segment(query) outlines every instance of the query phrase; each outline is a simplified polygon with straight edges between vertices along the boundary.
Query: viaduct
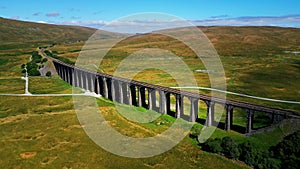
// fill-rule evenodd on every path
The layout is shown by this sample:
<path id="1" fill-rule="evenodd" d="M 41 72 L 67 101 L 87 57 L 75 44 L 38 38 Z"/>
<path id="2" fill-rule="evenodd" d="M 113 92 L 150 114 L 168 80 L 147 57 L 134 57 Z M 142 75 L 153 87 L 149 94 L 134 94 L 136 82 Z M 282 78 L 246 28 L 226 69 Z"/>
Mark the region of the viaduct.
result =
<path id="1" fill-rule="evenodd" d="M 226 115 L 224 127 L 225 130 L 229 130 L 232 128 L 233 116 L 233 110 L 236 108 L 240 108 L 246 111 L 247 115 L 247 120 L 245 129 L 245 133 L 249 134 L 254 131 L 253 126 L 254 114 L 257 112 L 267 113 L 271 118 L 273 123 L 277 122 L 285 118 L 300 117 L 296 113 L 291 111 L 243 102 L 231 100 L 225 100 L 218 98 L 209 96 L 170 88 L 118 77 L 103 73 L 90 71 L 89 70 L 70 65 L 55 59 L 50 58 L 52 61 L 59 76 L 70 85 L 94 92 L 112 101 L 135 106 L 143 107 L 150 110 L 154 110 L 162 114 L 167 114 L 177 118 L 182 118 L 191 122 L 196 122 L 198 118 L 199 99 L 207 105 L 206 126 L 212 126 L 214 123 L 214 109 L 216 104 L 222 105 L 226 111 Z M 189 115 L 184 114 L 184 105 L 183 101 L 186 97 L 190 102 L 190 110 Z M 173 95 L 176 100 L 176 107 L 175 112 L 171 110 L 170 96 Z M 148 95 L 146 99 L 146 90 Z M 157 102 L 159 102 L 159 106 L 157 106 Z M 158 91 L 159 95 L 156 94 Z"/>

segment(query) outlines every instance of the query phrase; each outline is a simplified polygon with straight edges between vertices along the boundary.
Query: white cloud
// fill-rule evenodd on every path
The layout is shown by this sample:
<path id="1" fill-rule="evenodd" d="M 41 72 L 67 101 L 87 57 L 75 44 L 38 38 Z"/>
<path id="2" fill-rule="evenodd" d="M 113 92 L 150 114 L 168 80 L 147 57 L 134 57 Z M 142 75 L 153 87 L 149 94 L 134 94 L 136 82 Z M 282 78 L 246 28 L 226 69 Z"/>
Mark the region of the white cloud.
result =
<path id="1" fill-rule="evenodd" d="M 42 21 L 37 21 L 37 23 L 46 23 L 48 22 Z"/>
<path id="2" fill-rule="evenodd" d="M 51 13 L 47 13 L 46 16 L 49 17 L 57 17 L 61 14 L 58 12 L 53 12 Z"/>
<path id="3" fill-rule="evenodd" d="M 219 15 L 217 16 L 212 16 L 209 18 L 215 19 L 228 18 L 230 16 L 228 15 Z"/>
<path id="4" fill-rule="evenodd" d="M 188 22 L 183 20 L 172 20 L 168 21 L 150 20 L 137 19 L 135 20 L 117 21 L 109 22 L 101 20 L 91 21 L 85 21 L 73 20 L 62 22 L 48 22 L 51 23 L 65 25 L 72 25 L 90 27 L 107 30 L 108 31 L 124 33 L 142 33 L 149 32 L 162 29 L 166 29 L 179 27 L 194 26 L 192 25 L 199 26 L 270 26 L 293 27 L 300 27 L 300 15 L 293 15 L 283 16 L 275 17 L 277 16 L 247 17 L 229 18 L 226 14 L 221 16 L 215 16 L 205 20 L 189 20 Z"/>
<path id="5" fill-rule="evenodd" d="M 131 21 L 115 21 L 110 23 L 103 28 L 104 29 L 108 31 L 114 32 L 127 33 L 144 33 L 158 30 L 174 28 L 178 27 L 182 27 L 193 26 L 193 25 L 188 23 L 187 21 L 179 20 L 164 21 L 150 20 L 135 20 Z"/>
<path id="6" fill-rule="evenodd" d="M 18 20 L 20 17 L 18 16 L 11 16 L 10 19 Z"/>
<path id="7" fill-rule="evenodd" d="M 63 25 L 71 25 L 82 26 L 95 28 L 99 29 L 105 25 L 109 23 L 107 22 L 102 20 L 94 21 L 85 21 L 73 20 L 69 20 L 71 21 L 58 22 L 54 22 L 52 23 Z"/>
<path id="8" fill-rule="evenodd" d="M 192 23 L 196 25 L 207 26 L 280 26 L 284 27 L 287 26 L 296 27 L 300 27 L 300 15 L 290 15 L 286 16 L 278 16 L 280 17 L 272 16 L 244 17 L 233 18 L 221 19 L 198 20 L 191 21 Z"/>
<path id="9" fill-rule="evenodd" d="M 39 16 L 41 13 L 41 12 L 37 12 L 31 15 L 35 16 Z"/>

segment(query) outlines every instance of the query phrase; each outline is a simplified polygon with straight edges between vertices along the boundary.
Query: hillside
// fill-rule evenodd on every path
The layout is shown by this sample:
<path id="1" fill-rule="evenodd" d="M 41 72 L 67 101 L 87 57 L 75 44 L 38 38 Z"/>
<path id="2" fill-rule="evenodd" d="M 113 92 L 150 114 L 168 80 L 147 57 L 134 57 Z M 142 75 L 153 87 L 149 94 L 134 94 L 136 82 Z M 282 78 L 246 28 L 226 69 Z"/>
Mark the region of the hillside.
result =
<path id="1" fill-rule="evenodd" d="M 86 41 L 96 30 L 96 29 L 84 27 L 75 26 L 55 25 L 21 21 L 2 18 L 0 16 L 0 40 L 1 44 L 6 43 L 30 43 L 34 42 L 41 43 L 70 43 L 80 41 Z M 101 31 L 101 39 L 107 39 L 114 38 L 120 34 L 107 32 L 105 31 Z"/>
<path id="2" fill-rule="evenodd" d="M 221 27 L 199 27 L 207 36 L 213 44 L 221 58 L 226 75 L 227 87 L 229 91 L 251 95 L 277 99 L 297 101 L 300 97 L 299 88 L 300 79 L 299 74 L 300 60 L 297 54 L 291 53 L 300 51 L 300 29 L 294 28 L 268 27 L 235 27 L 223 26 Z M 65 57 L 71 61 L 75 62 L 79 54 L 84 43 L 74 43 L 80 40 L 84 41 L 92 34 L 96 31 L 95 29 L 80 27 L 43 24 L 19 21 L 0 18 L 0 38 L 0 49 L 8 49 L 15 50 L 30 45 L 30 48 L 35 48 L 43 44 L 56 43 L 60 44 L 51 49 L 57 52 L 61 57 Z M 131 54 L 144 48 L 161 48 L 172 52 L 179 56 L 188 64 L 192 71 L 205 68 L 199 59 L 193 57 L 194 53 L 182 43 L 175 39 L 158 34 L 138 34 L 122 41 L 113 47 L 102 62 L 101 69 L 107 73 L 112 74 L 123 58 Z M 174 81 L 171 77 L 160 72 L 151 72 L 151 71 L 136 77 L 141 81 L 168 86 L 175 86 Z M 233 97 L 229 96 L 230 98 L 289 109 L 299 111 L 299 106 L 293 104 L 291 105 L 272 103 Z M 210 87 L 210 82 L 208 78 L 208 74 L 202 73 L 195 73 L 198 85 L 206 87 Z M 103 38 L 103 48 L 106 44 L 106 39 L 112 39 L 118 37 L 123 34 L 100 31 Z M 165 78 L 161 84 L 161 77 Z M 73 43 L 66 46 L 66 43 Z M 263 87 L 257 88 L 258 85 Z"/>
<path id="3" fill-rule="evenodd" d="M 214 26 L 210 27 L 197 27 L 203 31 L 203 32 L 209 39 L 216 49 L 220 56 L 262 56 L 276 54 L 281 53 L 285 51 L 300 51 L 300 29 L 298 28 L 265 27 L 259 26 L 244 27 L 222 26 Z M 186 50 L 184 45 L 178 41 L 162 35 L 156 34 L 154 32 L 150 34 L 140 34 L 125 40 L 119 46 L 127 47 L 132 49 L 135 48 L 137 49 L 147 47 L 162 47 L 177 52 L 178 55 L 182 55 L 189 56 L 193 55 L 191 51 Z M 170 31 L 175 32 L 176 30 L 180 31 L 184 29 L 178 28 L 177 29 L 163 30 L 167 32 Z M 188 36 L 188 30 L 187 32 L 187 38 Z M 186 53 L 182 52 L 185 51 Z"/>
<path id="4" fill-rule="evenodd" d="M 87 136 L 77 118 L 73 100 L 71 96 L 57 97 L 34 97 L 0 96 L 0 168 L 121 168 L 224 168 L 251 168 L 240 162 L 227 159 L 222 156 L 205 152 L 200 149 L 195 138 L 191 135 L 187 137 L 172 149 L 160 155 L 149 158 L 139 159 L 124 158 L 110 153 L 99 147 Z M 290 100 L 300 100 L 299 86 L 300 82 L 299 72 L 300 64 L 299 55 L 286 52 L 284 51 L 299 51 L 300 46 L 299 41 L 300 29 L 269 27 L 200 27 L 212 42 L 220 55 L 226 73 L 228 89 L 230 91 L 272 98 Z M 23 94 L 25 82 L 20 77 L 25 76 L 21 72 L 21 65 L 27 63 L 34 50 L 42 44 L 56 43 L 58 44 L 48 49 L 60 56 L 75 61 L 79 54 L 84 43 L 72 43 L 81 40 L 86 40 L 95 30 L 89 28 L 32 23 L 5 19 L 0 18 L 0 93 Z M 181 42 L 159 35 L 147 34 L 134 36 L 123 41 L 113 48 L 103 61 L 101 67 L 104 72 L 112 73 L 123 57 L 145 47 L 159 47 L 170 50 L 180 56 L 190 66 L 191 70 L 205 69 L 198 65 L 199 59 L 192 57 L 192 53 Z M 149 123 L 136 123 L 129 120 L 120 114 L 112 102 L 101 98 L 97 100 L 99 108 L 107 123 L 120 133 L 129 137 L 149 137 L 163 132 L 171 126 L 175 119 L 165 115 Z M 251 141 L 264 150 L 279 143 L 283 137 L 293 132 L 294 128 L 299 128 L 294 121 L 287 121 L 270 132 L 253 136 L 246 137 L 234 131 L 224 131 L 218 128 L 211 138 L 231 137 L 238 142 Z M 30 77 L 29 90 L 32 94 L 69 94 L 73 92 L 72 87 L 56 76 L 50 77 Z M 162 72 L 149 71 L 138 74 L 139 80 L 162 85 L 174 85 L 173 79 Z M 229 98 L 299 111 L 299 105 L 280 104 L 230 97 Z M 237 109 L 233 113 L 234 118 L 233 125 L 246 127 L 246 116 L 244 111 Z M 195 72 L 195 77 L 199 85 L 206 87 L 209 83 L 208 74 Z M 120 105 L 121 110 L 127 113 L 137 110 L 143 113 L 148 110 Z M 204 120 L 206 116 L 206 109 L 203 102 L 199 110 L 199 117 Z M 114 38 L 116 34 L 103 31 L 103 42 L 110 38 Z M 256 117 L 254 127 L 261 127 L 265 122 Z M 191 134 L 201 130 L 203 125 L 197 123 Z M 87 97 L 87 103 L 93 103 L 96 99 Z M 225 116 L 220 121 L 224 123 Z"/>
<path id="5" fill-rule="evenodd" d="M 269 55 L 277 53 L 282 53 L 282 51 L 300 51 L 300 29 L 296 28 L 267 27 L 258 27 L 252 26 L 254 27 L 200 27 L 203 32 L 204 32 L 214 45 L 217 50 L 221 55 L 226 56 L 249 56 L 253 55 L 258 56 L 262 56 Z"/>
<path id="6" fill-rule="evenodd" d="M 292 101 L 298 101 L 300 97 L 299 85 L 300 81 L 299 73 L 300 61 L 299 54 L 296 53 L 300 51 L 300 29 L 294 28 L 268 27 L 198 27 L 205 33 L 212 43 L 220 56 L 225 72 L 228 91 L 261 97 Z M 158 48 L 170 51 L 177 55 L 195 72 L 195 76 L 199 86 L 210 87 L 210 82 L 208 74 L 196 72 L 205 68 L 200 60 L 194 57 L 194 53 L 183 43 L 175 39 L 153 32 L 148 34 L 141 34 L 133 36 L 122 41 L 112 48 L 105 57 L 100 66 L 103 71 L 110 74 L 113 74 L 122 60 L 131 54 L 146 48 Z M 166 86 L 176 86 L 176 84 L 171 76 L 163 72 L 157 71 L 147 71 L 135 77 L 138 80 L 150 83 Z M 228 95 L 227 98 L 243 101 L 287 109 L 293 110 L 299 113 L 300 107 L 296 104 L 286 104 L 239 97 Z M 66 49 L 62 46 L 58 46 L 52 49 L 60 52 L 64 52 L 63 56 L 75 61 L 79 53 L 71 52 L 76 50 L 78 46 L 71 46 Z M 130 70 L 128 72 L 123 71 L 121 76 L 131 75 Z M 190 36 L 187 30 L 185 38 Z M 201 91 L 206 94 L 209 92 Z M 165 30 L 170 31 L 176 32 L 173 30 Z M 183 29 L 179 27 L 177 30 Z"/>
<path id="7" fill-rule="evenodd" d="M 198 27 L 204 32 L 214 45 L 220 55 L 241 56 L 251 55 L 253 52 L 257 56 L 258 54 L 265 55 L 263 52 L 275 53 L 275 52 L 287 50 L 288 51 L 295 51 L 300 50 L 300 29 L 294 28 L 266 27 L 239 27 L 222 26 L 218 27 Z M 36 42 L 40 43 L 45 42 L 57 43 L 83 41 L 87 40 L 97 29 L 75 26 L 55 25 L 21 21 L 2 18 L 0 16 L 0 40 L 1 44 L 14 42 L 17 43 Z M 169 47 L 176 46 L 176 50 L 180 50 L 176 44 L 172 43 L 176 41 L 170 41 L 170 38 L 163 37 L 163 40 L 155 44 L 159 40 L 161 40 L 162 36 L 153 36 L 153 34 L 140 35 L 140 34 L 125 41 L 125 43 L 138 44 L 138 47 L 144 47 L 143 44 L 151 42 L 154 42 L 153 46 L 159 46 L 163 42 L 167 42 Z M 101 30 L 101 38 L 106 39 L 116 38 L 122 34 L 107 32 Z"/>

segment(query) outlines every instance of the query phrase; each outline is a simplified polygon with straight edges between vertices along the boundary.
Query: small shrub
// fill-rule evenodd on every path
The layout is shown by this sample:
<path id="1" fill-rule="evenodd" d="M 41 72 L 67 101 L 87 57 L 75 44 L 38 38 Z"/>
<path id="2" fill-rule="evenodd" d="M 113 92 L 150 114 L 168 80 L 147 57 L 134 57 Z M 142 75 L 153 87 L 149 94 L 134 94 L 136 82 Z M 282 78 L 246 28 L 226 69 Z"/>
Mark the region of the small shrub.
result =
<path id="1" fill-rule="evenodd" d="M 35 61 L 34 59 L 35 63 L 41 63 L 43 61 L 40 59 L 35 59 Z"/>
<path id="2" fill-rule="evenodd" d="M 47 58 L 43 58 L 42 61 L 42 63 L 44 63 L 48 61 L 48 59 Z"/>
<path id="3" fill-rule="evenodd" d="M 271 148 L 271 153 L 273 156 L 273 158 L 278 158 L 281 162 L 282 168 L 288 169 L 297 168 L 297 166 L 300 162 L 300 131 L 298 131 L 286 137 L 278 144 L 274 147 Z"/>
<path id="4" fill-rule="evenodd" d="M 209 139 L 203 144 L 203 148 L 206 152 L 207 151 L 214 153 L 218 153 L 220 154 L 223 150 L 223 148 L 221 146 L 222 140 L 218 138 L 214 139 Z"/>
<path id="5" fill-rule="evenodd" d="M 49 70 L 46 74 L 47 77 L 51 77 L 52 75 L 52 74 Z"/>
<path id="6" fill-rule="evenodd" d="M 260 163 L 260 164 L 256 165 L 258 166 L 254 168 L 263 169 L 280 169 L 280 161 L 272 158 L 264 158 Z"/>
<path id="7" fill-rule="evenodd" d="M 240 151 L 239 150 L 238 145 L 234 140 L 229 137 L 224 137 L 222 140 L 221 146 L 223 149 L 222 153 L 228 158 L 233 159 L 238 159 L 240 155 Z"/>
<path id="8" fill-rule="evenodd" d="M 28 75 L 31 76 L 40 76 L 40 72 L 39 71 L 35 69 L 32 69 L 28 71 Z"/>
<path id="9" fill-rule="evenodd" d="M 247 141 L 239 145 L 239 149 L 241 153 L 239 160 L 244 161 L 247 165 L 255 167 L 256 166 L 261 163 L 261 161 L 263 158 L 263 152 L 255 145 L 251 142 L 249 141 Z"/>
<path id="10" fill-rule="evenodd" d="M 34 51 L 32 54 L 33 57 L 35 57 L 39 55 L 37 51 Z"/>
<path id="11" fill-rule="evenodd" d="M 190 136 L 192 138 L 196 138 L 200 135 L 201 131 L 202 130 L 198 127 L 196 127 L 194 126 L 191 131 Z"/>

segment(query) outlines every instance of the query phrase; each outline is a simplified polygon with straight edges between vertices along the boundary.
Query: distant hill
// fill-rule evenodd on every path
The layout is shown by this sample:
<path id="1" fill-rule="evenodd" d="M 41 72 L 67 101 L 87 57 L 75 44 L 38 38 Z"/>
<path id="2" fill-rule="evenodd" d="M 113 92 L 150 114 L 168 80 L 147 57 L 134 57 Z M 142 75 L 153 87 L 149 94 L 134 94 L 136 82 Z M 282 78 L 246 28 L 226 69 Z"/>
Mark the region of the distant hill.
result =
<path id="1" fill-rule="evenodd" d="M 257 26 L 245 27 L 217 26 L 212 26 L 210 27 L 199 27 L 208 37 L 220 55 L 225 56 L 258 56 L 273 55 L 277 53 L 282 53 L 282 51 L 300 51 L 300 29 L 296 28 L 266 27 Z M 4 47 L 6 43 L 30 43 L 34 42 L 41 43 L 67 43 L 87 40 L 97 29 L 75 26 L 69 26 L 46 24 L 20 21 L 2 18 L 0 17 L 0 46 Z M 194 54 L 190 51 L 186 51 L 185 47 L 177 41 L 168 37 L 164 37 L 160 35 L 146 34 L 138 34 L 133 37 L 127 39 L 120 44 L 119 47 L 123 46 L 122 49 L 128 52 L 138 50 L 145 47 L 162 47 L 174 51 L 176 54 L 190 56 Z M 104 39 L 109 39 L 119 37 L 124 34 L 113 33 L 99 30 L 101 31 L 100 36 Z M 171 29 L 170 31 L 175 31 Z"/>
<path id="2" fill-rule="evenodd" d="M 233 56 L 261 56 L 272 55 L 278 53 L 282 53 L 282 51 L 300 51 L 300 29 L 298 28 L 267 27 L 260 26 L 242 27 L 220 27 L 199 27 L 204 32 L 214 45 L 214 46 L 220 54 L 224 56 L 228 55 Z"/>
<path id="3" fill-rule="evenodd" d="M 259 26 L 244 27 L 222 26 L 214 26 L 210 27 L 199 27 L 206 35 L 214 46 L 219 54 L 223 56 L 268 56 L 280 53 L 284 51 L 300 51 L 300 29 L 298 28 L 267 27 Z M 186 46 L 178 41 L 169 37 L 163 35 L 157 34 L 156 35 L 154 31 L 153 34 L 140 34 L 125 40 L 117 46 L 124 49 L 124 47 L 126 51 L 136 51 L 142 48 L 149 47 L 161 47 L 174 52 L 178 55 L 185 56 L 190 56 L 195 55 L 190 51 L 186 50 Z M 163 30 L 169 32 L 170 31 L 174 32 L 179 31 L 185 28 L 176 28 L 178 29 Z M 189 33 L 190 32 L 186 31 L 186 37 L 189 38 Z"/>
<path id="4" fill-rule="evenodd" d="M 27 43 L 32 42 L 36 42 L 40 43 L 43 42 L 60 43 L 64 43 L 80 41 L 84 41 L 88 39 L 96 30 L 96 29 L 84 27 L 74 26 L 55 25 L 21 21 L 2 18 L 0 16 L 0 43 L 6 43 L 17 42 L 15 43 L 23 42 Z M 106 39 L 113 38 L 119 34 L 102 31 L 101 38 Z"/>

